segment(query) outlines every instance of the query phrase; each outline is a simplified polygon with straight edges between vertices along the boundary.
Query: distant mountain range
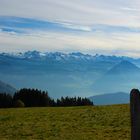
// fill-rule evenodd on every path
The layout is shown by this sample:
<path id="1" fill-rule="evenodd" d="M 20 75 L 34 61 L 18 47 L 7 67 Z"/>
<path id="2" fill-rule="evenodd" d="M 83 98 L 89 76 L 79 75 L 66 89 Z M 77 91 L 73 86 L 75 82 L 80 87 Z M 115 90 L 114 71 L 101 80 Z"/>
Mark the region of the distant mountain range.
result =
<path id="1" fill-rule="evenodd" d="M 37 51 L 29 51 L 22 53 L 23 52 L 15 53 L 1 53 L 0 55 L 3 56 L 7 56 L 15 58 L 28 59 L 36 59 L 34 60 L 41 59 L 57 61 L 64 61 L 62 60 L 69 61 L 67 60 L 71 61 L 74 60 L 91 61 L 111 61 L 113 62 L 125 60 L 130 61 L 136 62 L 138 61 L 139 63 L 140 59 L 135 59 L 130 57 L 120 56 L 116 56 L 114 55 L 110 56 L 95 54 L 97 55 L 84 54 L 80 52 L 67 53 L 57 52 L 44 52 L 44 53 Z"/>
<path id="2" fill-rule="evenodd" d="M 10 85 L 5 83 L 1 81 L 0 82 L 0 93 L 4 93 L 13 94 L 16 92 L 16 89 Z"/>
<path id="3" fill-rule="evenodd" d="M 13 85 L 17 89 L 26 87 L 27 88 L 37 88 L 43 90 L 48 90 L 50 96 L 54 98 L 58 98 L 62 96 L 80 96 L 84 97 L 84 96 L 88 97 L 97 94 L 111 93 L 115 93 L 121 91 L 129 93 L 132 88 L 139 88 L 140 82 L 140 59 L 136 59 L 128 57 L 120 56 L 122 57 L 115 56 L 95 55 L 83 54 L 79 52 L 73 53 L 49 52 L 44 53 L 36 51 L 30 51 L 23 53 L 0 53 L 0 80 Z"/>
<path id="4" fill-rule="evenodd" d="M 88 98 L 96 105 L 104 105 L 119 104 L 124 104 L 129 103 L 129 94 L 122 92 L 116 92 L 118 93 L 114 93 L 106 94 L 98 95 L 90 97 Z"/>

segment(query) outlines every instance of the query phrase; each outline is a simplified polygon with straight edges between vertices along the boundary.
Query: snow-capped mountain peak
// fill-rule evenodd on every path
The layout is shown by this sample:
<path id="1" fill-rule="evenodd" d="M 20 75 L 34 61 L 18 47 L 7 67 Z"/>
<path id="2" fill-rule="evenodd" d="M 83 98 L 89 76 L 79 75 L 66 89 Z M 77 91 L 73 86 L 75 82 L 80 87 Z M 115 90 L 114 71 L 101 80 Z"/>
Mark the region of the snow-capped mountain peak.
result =
<path id="1" fill-rule="evenodd" d="M 97 54 L 93 55 L 88 54 L 84 54 L 80 52 L 65 53 L 61 52 L 40 52 L 35 50 L 33 51 L 22 52 L 14 53 L 1 53 L 0 55 L 13 57 L 17 58 L 32 59 L 36 59 L 34 60 L 41 59 L 50 60 L 50 59 L 54 61 L 65 61 L 63 60 L 68 61 L 69 59 L 69 61 L 73 60 L 72 61 L 101 61 L 121 62 L 123 60 L 133 61 L 135 59 L 127 57 L 111 56 L 101 55 Z"/>

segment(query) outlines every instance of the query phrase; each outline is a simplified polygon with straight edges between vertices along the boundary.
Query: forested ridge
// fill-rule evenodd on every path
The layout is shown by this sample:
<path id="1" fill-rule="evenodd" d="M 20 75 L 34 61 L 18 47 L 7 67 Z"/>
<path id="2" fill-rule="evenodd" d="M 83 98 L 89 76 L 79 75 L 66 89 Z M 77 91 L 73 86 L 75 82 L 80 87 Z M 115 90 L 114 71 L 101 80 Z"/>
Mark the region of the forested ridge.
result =
<path id="1" fill-rule="evenodd" d="M 43 91 L 36 89 L 29 89 L 23 88 L 16 92 L 13 96 L 9 94 L 5 93 L 0 93 L 0 108 L 20 107 L 53 107 L 59 107 L 64 106 L 62 107 L 69 106 L 80 106 L 93 105 L 93 101 L 92 103 L 88 98 L 76 97 L 62 97 L 59 99 L 55 100 L 53 99 L 49 96 L 47 91 Z"/>

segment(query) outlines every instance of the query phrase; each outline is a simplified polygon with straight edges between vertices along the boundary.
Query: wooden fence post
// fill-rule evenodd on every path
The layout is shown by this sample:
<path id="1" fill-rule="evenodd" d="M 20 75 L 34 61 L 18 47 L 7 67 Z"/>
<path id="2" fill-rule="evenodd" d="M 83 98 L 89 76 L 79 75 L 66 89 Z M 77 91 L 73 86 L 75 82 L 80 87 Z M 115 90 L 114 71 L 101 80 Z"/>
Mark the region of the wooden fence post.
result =
<path id="1" fill-rule="evenodd" d="M 130 105 L 131 121 L 131 140 L 140 140 L 140 93 L 138 89 L 133 89 L 130 94 Z"/>

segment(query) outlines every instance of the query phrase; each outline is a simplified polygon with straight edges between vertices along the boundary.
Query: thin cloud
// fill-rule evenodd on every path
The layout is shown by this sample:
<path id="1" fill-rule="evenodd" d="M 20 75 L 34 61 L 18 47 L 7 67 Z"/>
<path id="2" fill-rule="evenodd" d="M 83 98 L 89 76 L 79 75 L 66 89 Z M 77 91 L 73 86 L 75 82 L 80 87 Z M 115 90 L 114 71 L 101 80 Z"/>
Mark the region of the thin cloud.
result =
<path id="1" fill-rule="evenodd" d="M 61 22 L 53 22 L 45 20 L 39 20 L 28 18 L 14 17 L 4 16 L 0 16 L 0 29 L 5 32 L 9 32 L 26 33 L 31 33 L 35 31 L 47 31 L 64 32 L 68 33 L 75 32 L 73 33 L 84 32 L 103 32 L 107 33 L 122 32 L 131 32 L 140 33 L 140 28 L 133 27 L 121 26 L 110 25 L 102 24 L 97 24 L 89 26 L 85 26 L 81 25 Z"/>
<path id="2" fill-rule="evenodd" d="M 129 7 L 123 7 L 120 9 L 128 11 L 139 12 L 140 10 L 140 9 L 133 8 Z"/>
<path id="3" fill-rule="evenodd" d="M 45 51 L 70 51 L 95 52 L 99 52 L 109 54 L 117 53 L 117 55 L 125 55 L 127 54 L 133 56 L 138 56 L 138 52 L 140 51 L 139 43 L 140 44 L 139 37 L 140 39 L 140 12 L 137 10 L 140 9 L 140 2 L 137 0 L 123 0 L 125 1 L 119 0 L 115 1 L 109 0 L 85 0 L 60 0 L 62 1 L 54 0 L 29 0 L 26 2 L 23 0 L 1 0 L 0 3 L 0 51 L 12 51 L 35 50 L 35 49 Z"/>
<path id="4" fill-rule="evenodd" d="M 114 25 L 139 27 L 140 25 L 139 24 L 140 20 L 135 20 L 133 16 L 134 15 L 136 16 L 140 16 L 140 13 L 136 11 L 133 15 L 129 11 L 128 12 L 124 12 L 124 10 L 120 8 L 123 7 L 131 7 L 131 4 L 132 5 L 134 9 L 140 9 L 139 1 L 135 0 L 131 1 L 132 0 L 123 0 L 125 1 L 119 0 L 115 1 L 109 0 L 93 0 L 95 1 L 89 0 L 70 0 L 72 1 L 66 0 L 60 0 L 62 1 L 54 0 L 41 0 L 37 1 L 33 0 L 29 0 L 26 2 L 23 0 L 11 0 L 13 1 L 5 0 L 1 0 L 0 3 L 0 15 L 15 16 L 20 17 L 24 17 L 54 21 L 65 22 L 69 22 L 73 24 L 85 25 L 102 24 L 107 24 Z"/>
<path id="5" fill-rule="evenodd" d="M 87 35 L 78 36 L 78 35 L 62 33 L 50 32 L 40 32 L 26 35 L 22 34 L 13 34 L 5 32 L 0 32 L 0 37 L 1 51 L 25 51 L 30 50 L 51 51 L 59 51 L 68 52 L 79 51 L 87 53 L 94 53 L 113 54 L 114 51 L 118 52 L 115 54 L 120 55 L 122 55 L 127 53 L 129 51 L 128 55 L 135 56 L 133 57 L 138 56 L 138 52 L 140 52 L 140 46 L 139 48 L 140 41 L 139 39 L 140 35 L 136 33 L 131 34 L 133 33 L 128 34 L 124 33 L 119 33 L 109 34 L 107 35 L 103 33 L 95 33 Z M 133 46 L 135 46 L 135 50 L 134 48 Z M 116 51 L 117 50 L 121 50 L 120 51 Z"/>

